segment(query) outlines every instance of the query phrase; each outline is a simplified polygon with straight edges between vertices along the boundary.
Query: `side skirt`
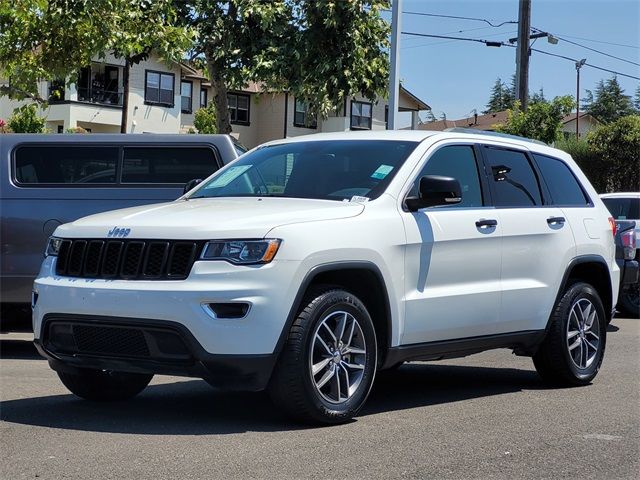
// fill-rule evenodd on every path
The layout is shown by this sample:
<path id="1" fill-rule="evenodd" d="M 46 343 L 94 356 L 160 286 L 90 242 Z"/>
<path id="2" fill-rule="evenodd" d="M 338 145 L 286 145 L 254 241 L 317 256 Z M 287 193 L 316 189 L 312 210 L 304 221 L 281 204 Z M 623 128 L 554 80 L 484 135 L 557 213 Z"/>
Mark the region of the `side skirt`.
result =
<path id="1" fill-rule="evenodd" d="M 531 330 L 526 331 L 475 337 L 397 346 L 389 349 L 382 369 L 389 368 L 401 362 L 413 360 L 437 360 L 461 357 L 492 349 L 503 348 L 513 349 L 516 355 L 530 356 L 534 354 L 538 347 L 545 337 L 545 330 Z"/>

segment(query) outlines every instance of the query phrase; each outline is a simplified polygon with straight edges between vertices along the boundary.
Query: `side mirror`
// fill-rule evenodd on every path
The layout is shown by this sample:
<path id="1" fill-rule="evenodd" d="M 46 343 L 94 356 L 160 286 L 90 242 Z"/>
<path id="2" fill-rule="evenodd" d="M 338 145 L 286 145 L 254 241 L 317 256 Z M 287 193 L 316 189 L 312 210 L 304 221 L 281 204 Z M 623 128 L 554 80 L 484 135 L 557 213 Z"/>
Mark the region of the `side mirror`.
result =
<path id="1" fill-rule="evenodd" d="M 459 182 L 455 178 L 442 176 L 430 175 L 420 177 L 419 188 L 419 197 L 408 197 L 405 202 L 409 211 L 416 211 L 422 208 L 460 203 L 462 200 L 461 188 Z"/>
<path id="2" fill-rule="evenodd" d="M 189 191 L 191 190 L 204 180 L 202 179 L 193 179 L 186 183 L 184 187 L 183 194 L 185 194 Z"/>

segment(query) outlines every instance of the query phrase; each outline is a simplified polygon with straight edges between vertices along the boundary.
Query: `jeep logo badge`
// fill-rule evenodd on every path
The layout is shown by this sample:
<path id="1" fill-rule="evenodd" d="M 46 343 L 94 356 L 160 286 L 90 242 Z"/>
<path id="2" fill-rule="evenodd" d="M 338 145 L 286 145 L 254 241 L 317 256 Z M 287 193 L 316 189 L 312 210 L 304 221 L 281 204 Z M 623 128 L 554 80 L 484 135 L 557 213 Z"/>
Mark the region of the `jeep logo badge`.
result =
<path id="1" fill-rule="evenodd" d="M 107 236 L 110 237 L 118 237 L 122 238 L 128 236 L 131 230 L 130 228 L 118 228 L 116 225 L 114 228 L 109 231 L 108 230 Z"/>

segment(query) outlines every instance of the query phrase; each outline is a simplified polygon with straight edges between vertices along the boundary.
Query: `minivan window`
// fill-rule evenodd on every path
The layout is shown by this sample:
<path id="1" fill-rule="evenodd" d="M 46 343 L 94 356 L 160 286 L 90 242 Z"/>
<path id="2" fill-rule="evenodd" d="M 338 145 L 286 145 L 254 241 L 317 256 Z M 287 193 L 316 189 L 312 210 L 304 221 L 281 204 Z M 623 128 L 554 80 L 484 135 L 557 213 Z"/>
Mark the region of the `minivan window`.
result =
<path id="1" fill-rule="evenodd" d="M 452 177 L 459 181 L 462 193 L 462 201 L 457 204 L 448 206 L 445 208 L 466 207 L 475 207 L 482 206 L 482 195 L 475 154 L 472 146 L 453 145 L 444 147 L 438 150 L 430 157 L 417 178 L 408 196 L 414 197 L 418 196 L 419 179 L 423 176 L 428 175 L 436 175 Z"/>
<path id="2" fill-rule="evenodd" d="M 530 207 L 542 204 L 540 189 L 536 175 L 526 155 L 522 152 L 487 147 L 485 150 L 489 166 L 488 173 L 492 187 L 494 205 L 501 207 Z"/>
<path id="3" fill-rule="evenodd" d="M 566 206 L 584 206 L 590 203 L 572 172 L 565 163 L 558 159 L 538 154 L 532 154 L 541 172 L 543 178 L 550 192 L 555 205 Z"/>
<path id="4" fill-rule="evenodd" d="M 124 147 L 124 159 L 122 175 L 122 183 L 148 183 L 169 184 L 174 183 L 183 184 L 193 179 L 204 179 L 210 175 L 218 169 L 215 155 L 212 149 L 205 147 L 145 147 Z"/>
<path id="5" fill-rule="evenodd" d="M 309 141 L 288 143 L 263 147 L 246 154 L 215 175 L 193 193 L 190 198 L 243 196 L 253 197 L 266 196 L 297 198 L 308 198 L 343 201 L 356 196 L 371 199 L 378 197 L 385 189 L 398 170 L 417 145 L 417 142 L 376 140 L 337 140 L 333 141 Z"/>
<path id="6" fill-rule="evenodd" d="M 34 146 L 19 146 L 16 150 L 14 156 L 15 179 L 18 184 L 26 185 L 49 184 L 82 184 L 86 183 L 99 184 L 112 184 L 116 182 L 116 165 L 118 161 L 119 147 L 63 145 L 41 145 Z"/>

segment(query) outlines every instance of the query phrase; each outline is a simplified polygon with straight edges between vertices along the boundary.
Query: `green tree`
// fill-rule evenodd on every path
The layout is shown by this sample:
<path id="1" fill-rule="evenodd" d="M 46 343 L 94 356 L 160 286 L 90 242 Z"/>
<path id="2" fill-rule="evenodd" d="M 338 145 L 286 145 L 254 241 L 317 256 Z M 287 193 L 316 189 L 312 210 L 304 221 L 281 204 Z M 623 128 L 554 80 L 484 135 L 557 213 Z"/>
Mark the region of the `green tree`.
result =
<path id="1" fill-rule="evenodd" d="M 587 90 L 587 94 L 583 102 L 582 110 L 590 114 L 602 122 L 606 123 L 614 121 L 621 117 L 633 114 L 634 110 L 630 96 L 625 94 L 615 76 L 605 80 L 600 80 L 596 86 L 595 91 Z"/>
<path id="2" fill-rule="evenodd" d="M 547 101 L 544 95 L 544 91 L 542 87 L 538 90 L 539 91 L 529 95 L 529 104 L 542 103 L 546 103 Z"/>
<path id="3" fill-rule="evenodd" d="M 195 112 L 194 119 L 194 125 L 197 130 L 199 134 L 213 134 L 217 133 L 216 114 L 216 110 L 215 105 L 211 104 L 206 107 L 202 107 Z"/>
<path id="4" fill-rule="evenodd" d="M 550 144 L 559 139 L 561 135 L 562 119 L 571 112 L 575 103 L 573 97 L 569 96 L 563 96 L 561 97 L 556 97 L 550 102 L 538 102 L 530 105 L 526 112 L 523 112 L 518 101 L 516 101 L 513 108 L 508 110 L 508 118 L 506 123 L 498 126 L 497 130 L 501 132 L 535 139 Z"/>
<path id="5" fill-rule="evenodd" d="M 198 33 L 194 54 L 204 56 L 212 87 L 213 103 L 216 107 L 217 131 L 225 134 L 231 131 L 226 92 L 233 88 L 239 88 L 251 81 L 258 82 L 264 90 L 286 91 L 308 102 L 311 112 L 325 116 L 344 102 L 347 96 L 361 93 L 369 99 L 385 93 L 388 73 L 387 42 L 389 26 L 380 16 L 380 9 L 389 7 L 389 0 L 360 0 L 350 1 L 320 0 L 226 0 L 192 0 L 182 3 L 182 16 Z"/>
<path id="6" fill-rule="evenodd" d="M 639 115 L 640 113 L 640 87 L 639 85 L 636 89 L 633 103 L 636 110 Z"/>
<path id="7" fill-rule="evenodd" d="M 38 93 L 38 80 L 43 79 L 67 78 L 71 83 L 76 80 L 79 69 L 91 64 L 92 59 L 112 54 L 125 60 L 123 111 L 122 125 L 126 125 L 128 90 L 128 71 L 130 66 L 143 60 L 153 51 L 166 60 L 179 60 L 186 49 L 190 47 L 191 34 L 189 28 L 178 24 L 173 0 L 0 0 L 0 77 L 11 79 L 10 85 L 0 86 L 0 94 L 17 99 L 29 98 L 41 102 L 46 102 Z"/>
<path id="8" fill-rule="evenodd" d="M 598 170 L 606 172 L 606 191 L 640 191 L 640 115 L 631 115 L 620 118 L 598 128 L 587 136 L 587 142 L 600 165 L 595 166 Z"/>
<path id="9" fill-rule="evenodd" d="M 8 119 L 7 126 L 15 133 L 45 133 L 46 119 L 37 115 L 37 106 L 34 104 L 27 104 L 14 109 L 12 116 Z"/>
<path id="10" fill-rule="evenodd" d="M 512 78 L 511 85 L 508 85 L 498 77 L 495 82 L 490 94 L 489 100 L 484 111 L 482 111 L 483 114 L 494 113 L 503 111 L 513 107 L 515 100 L 515 74 Z"/>

